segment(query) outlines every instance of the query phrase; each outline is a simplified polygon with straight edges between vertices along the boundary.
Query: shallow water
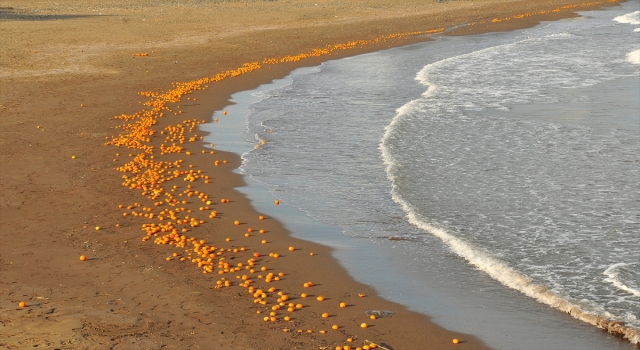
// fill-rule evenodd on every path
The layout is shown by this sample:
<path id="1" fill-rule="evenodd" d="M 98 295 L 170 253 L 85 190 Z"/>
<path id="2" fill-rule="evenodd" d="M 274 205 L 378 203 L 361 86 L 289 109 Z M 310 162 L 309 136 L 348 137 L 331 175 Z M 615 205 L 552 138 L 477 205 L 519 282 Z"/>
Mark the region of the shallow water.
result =
<path id="1" fill-rule="evenodd" d="M 638 49 L 634 20 L 638 1 L 604 11 L 586 13 L 584 18 L 547 23 L 522 31 L 450 38 L 325 63 L 319 67 L 299 70 L 288 77 L 253 91 L 235 94 L 227 117 L 216 114 L 221 123 L 203 127 L 213 132 L 210 139 L 217 147 L 243 154 L 242 172 L 251 179 L 244 189 L 259 210 L 282 220 L 295 236 L 333 246 L 337 257 L 357 279 L 376 287 L 382 295 L 430 315 L 443 326 L 478 335 L 495 348 L 627 348 L 631 346 L 585 323 L 579 322 L 551 307 L 580 309 L 578 315 L 602 317 L 622 321 L 636 329 L 640 326 L 640 226 L 640 98 L 640 68 L 626 55 Z M 274 195 L 287 205 L 275 211 L 270 204 Z M 267 142 L 256 150 L 252 147 L 260 140 Z"/>

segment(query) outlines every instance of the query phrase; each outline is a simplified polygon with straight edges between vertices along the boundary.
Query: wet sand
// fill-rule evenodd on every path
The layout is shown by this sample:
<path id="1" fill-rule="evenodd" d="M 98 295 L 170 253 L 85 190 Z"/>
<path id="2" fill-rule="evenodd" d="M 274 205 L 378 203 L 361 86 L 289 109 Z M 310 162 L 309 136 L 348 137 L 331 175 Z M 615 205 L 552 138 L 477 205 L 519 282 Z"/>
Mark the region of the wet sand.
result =
<path id="1" fill-rule="evenodd" d="M 238 155 L 212 150 L 198 140 L 188 141 L 199 131 L 185 132 L 185 144 L 164 139 L 172 128 L 186 120 L 209 121 L 212 111 L 223 108 L 233 92 L 251 89 L 300 67 L 315 65 L 325 60 L 428 40 L 430 32 L 477 21 L 446 34 L 471 34 L 528 27 L 540 21 L 575 16 L 573 11 L 610 5 L 616 2 L 541 1 L 454 1 L 423 4 L 419 1 L 372 1 L 349 4 L 337 1 L 238 2 L 222 3 L 196 1 L 180 6 L 150 0 L 133 6 L 116 0 L 97 2 L 0 2 L 1 43 L 0 72 L 1 151 L 0 156 L 0 222 L 3 228 L 0 247 L 0 348 L 17 349 L 28 347 L 55 348 L 143 348 L 332 349 L 338 346 L 362 347 L 366 340 L 398 349 L 486 348 L 480 339 L 443 329 L 425 317 L 375 295 L 374 289 L 356 282 L 332 259 L 328 248 L 292 238 L 275 219 L 258 220 L 259 214 L 235 188 L 244 184 L 241 176 L 232 172 L 240 163 Z M 123 172 L 114 171 L 143 152 L 139 149 L 104 144 L 124 131 L 120 127 L 143 119 L 124 121 L 113 117 L 151 109 L 140 104 L 150 100 L 159 101 L 169 109 L 156 112 L 151 139 L 153 162 L 183 161 L 177 171 L 201 171 L 201 177 L 185 182 L 186 172 L 172 180 L 154 169 L 149 173 L 160 178 L 139 182 L 148 189 L 123 187 Z M 175 102 L 137 94 L 143 91 L 170 91 L 172 82 L 188 82 L 238 68 L 248 62 L 259 62 L 260 68 L 216 82 L 208 82 Z M 143 224 L 165 224 L 171 221 L 179 231 L 163 244 L 152 243 L 172 231 L 150 233 L 141 230 Z M 368 41 L 299 60 L 281 58 L 356 40 Z M 244 274 L 257 289 L 277 288 L 263 300 L 242 287 Z M 363 312 L 372 309 L 394 311 L 393 317 L 370 320 Z M 277 303 L 281 291 L 289 297 L 273 320 L 263 321 Z M 161 143 L 184 146 L 180 153 L 159 154 Z M 242 263 L 239 271 L 218 274 L 220 257 L 232 267 Z M 211 274 L 206 266 L 189 260 L 211 258 Z M 170 198 L 187 202 L 158 205 L 153 203 Z M 303 305 L 303 309 L 286 310 L 289 302 Z M 164 192 L 157 199 L 149 199 L 152 189 Z M 189 225 L 192 216 L 204 221 L 196 227 Z M 281 280 L 265 282 L 270 272 Z M 208 194 L 205 201 L 197 199 L 199 192 Z M 245 268 L 253 262 L 255 273 Z"/>

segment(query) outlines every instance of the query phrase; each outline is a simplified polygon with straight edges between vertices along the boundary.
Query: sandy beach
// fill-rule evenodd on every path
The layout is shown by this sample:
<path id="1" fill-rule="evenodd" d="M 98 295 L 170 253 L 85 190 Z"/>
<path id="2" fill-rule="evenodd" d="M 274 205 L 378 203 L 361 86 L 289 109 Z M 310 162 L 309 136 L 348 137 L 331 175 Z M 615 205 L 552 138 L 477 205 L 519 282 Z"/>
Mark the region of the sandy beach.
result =
<path id="1" fill-rule="evenodd" d="M 433 35 L 464 35 L 529 27 L 541 21 L 576 16 L 575 11 L 616 5 L 618 1 L 525 0 L 434 1 L 285 1 L 223 2 L 196 0 L 182 3 L 150 0 L 133 4 L 118 0 L 74 2 L 68 1 L 0 1 L 0 133 L 0 225 L 0 348 L 103 349 L 333 349 L 337 347 L 405 349 L 486 349 L 483 340 L 438 326 L 427 317 L 377 296 L 374 288 L 355 282 L 331 256 L 330 248 L 292 238 L 280 223 L 257 211 L 235 188 L 243 185 L 243 178 L 232 171 L 240 165 L 239 155 L 222 152 L 202 140 L 196 125 L 210 121 L 212 112 L 226 107 L 230 95 L 282 77 L 295 68 L 316 65 L 324 61 L 427 40 Z M 393 310 L 393 317 L 369 318 L 365 310 Z"/>

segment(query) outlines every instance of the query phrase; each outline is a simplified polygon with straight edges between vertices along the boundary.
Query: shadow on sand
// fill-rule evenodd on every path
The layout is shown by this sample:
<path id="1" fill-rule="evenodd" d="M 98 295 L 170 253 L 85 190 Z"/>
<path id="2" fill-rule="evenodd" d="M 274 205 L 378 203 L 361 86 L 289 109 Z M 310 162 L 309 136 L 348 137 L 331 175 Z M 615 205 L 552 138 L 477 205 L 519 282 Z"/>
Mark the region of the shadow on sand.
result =
<path id="1" fill-rule="evenodd" d="M 58 20 L 73 19 L 77 18 L 92 17 L 101 17 L 105 15 L 40 15 L 23 12 L 19 10 L 12 7 L 0 7 L 0 21 L 35 21 Z"/>

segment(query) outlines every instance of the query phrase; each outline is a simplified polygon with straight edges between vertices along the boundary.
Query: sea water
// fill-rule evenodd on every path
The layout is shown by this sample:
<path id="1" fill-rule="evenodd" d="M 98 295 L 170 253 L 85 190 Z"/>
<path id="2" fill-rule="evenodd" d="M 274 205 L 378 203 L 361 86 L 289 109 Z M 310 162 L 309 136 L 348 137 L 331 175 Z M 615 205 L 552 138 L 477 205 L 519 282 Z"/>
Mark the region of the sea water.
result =
<path id="1" fill-rule="evenodd" d="M 240 171 L 248 177 L 246 192 L 258 208 L 283 221 L 295 236 L 334 246 L 336 256 L 358 280 L 372 285 L 384 296 L 430 315 L 446 327 L 478 335 L 495 348 L 540 349 L 626 348 L 640 340 L 640 78 L 640 2 L 634 1 L 602 11 L 584 12 L 580 18 L 544 23 L 527 30 L 462 37 L 434 37 L 435 41 L 327 62 L 318 67 L 302 69 L 259 89 L 234 95 L 237 105 L 228 107 L 229 117 L 218 116 L 220 124 L 205 126 L 217 147 L 243 154 Z M 617 321 L 629 339 L 622 341 L 595 328 L 604 320 Z M 276 197 L 289 208 L 275 210 L 267 206 Z"/>

